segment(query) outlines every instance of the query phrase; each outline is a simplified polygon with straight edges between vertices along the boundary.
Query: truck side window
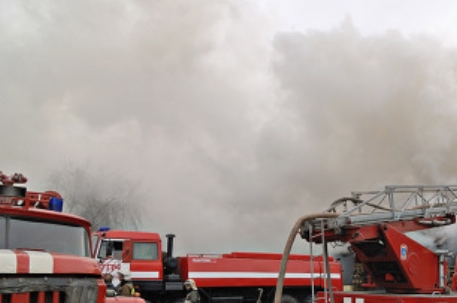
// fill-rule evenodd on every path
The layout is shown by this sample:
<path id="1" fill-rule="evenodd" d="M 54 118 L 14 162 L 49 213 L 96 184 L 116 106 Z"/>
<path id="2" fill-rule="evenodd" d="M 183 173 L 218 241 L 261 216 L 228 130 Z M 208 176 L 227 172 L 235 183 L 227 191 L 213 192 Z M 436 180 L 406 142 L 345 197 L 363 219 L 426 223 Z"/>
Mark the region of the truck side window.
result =
<path id="1" fill-rule="evenodd" d="M 97 257 L 100 259 L 104 259 L 108 257 L 113 257 L 111 258 L 121 260 L 122 256 L 123 242 L 121 241 L 112 241 L 102 240 L 101 244 L 100 245 L 99 252 Z"/>
<path id="2" fill-rule="evenodd" d="M 121 241 L 113 241 L 112 251 L 112 255 L 113 259 L 122 260 L 123 242 Z"/>
<path id="3" fill-rule="evenodd" d="M 158 258 L 158 247 L 157 243 L 143 243 L 135 242 L 137 243 L 133 243 L 133 259 L 136 260 L 157 260 Z"/>

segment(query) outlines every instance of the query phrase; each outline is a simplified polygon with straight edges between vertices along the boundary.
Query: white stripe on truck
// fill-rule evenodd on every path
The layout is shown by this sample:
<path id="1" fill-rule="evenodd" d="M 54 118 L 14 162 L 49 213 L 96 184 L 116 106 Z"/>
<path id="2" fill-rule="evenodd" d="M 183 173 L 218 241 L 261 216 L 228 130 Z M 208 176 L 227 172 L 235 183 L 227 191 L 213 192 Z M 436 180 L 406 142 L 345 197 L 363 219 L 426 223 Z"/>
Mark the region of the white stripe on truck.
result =
<path id="1" fill-rule="evenodd" d="M 189 272 L 189 278 L 278 278 L 278 273 L 254 272 Z M 321 278 L 325 277 L 325 274 L 313 273 L 315 274 L 307 273 L 286 273 L 285 278 L 305 278 L 310 279 L 311 277 L 316 278 Z M 338 274 L 331 274 L 331 279 L 340 279 L 342 275 Z"/>
<path id="2" fill-rule="evenodd" d="M 131 277 L 134 278 L 159 278 L 159 272 L 155 271 L 156 272 L 144 272 L 132 271 L 131 273 Z"/>
<path id="3" fill-rule="evenodd" d="M 54 261 L 53 263 L 54 260 L 52 255 L 46 252 L 34 251 L 26 251 L 26 252 L 29 256 L 30 263 L 29 272 L 32 273 L 53 273 Z"/>
<path id="4" fill-rule="evenodd" d="M 0 273 L 5 274 L 17 273 L 17 258 L 16 253 L 11 250 L 0 250 Z"/>

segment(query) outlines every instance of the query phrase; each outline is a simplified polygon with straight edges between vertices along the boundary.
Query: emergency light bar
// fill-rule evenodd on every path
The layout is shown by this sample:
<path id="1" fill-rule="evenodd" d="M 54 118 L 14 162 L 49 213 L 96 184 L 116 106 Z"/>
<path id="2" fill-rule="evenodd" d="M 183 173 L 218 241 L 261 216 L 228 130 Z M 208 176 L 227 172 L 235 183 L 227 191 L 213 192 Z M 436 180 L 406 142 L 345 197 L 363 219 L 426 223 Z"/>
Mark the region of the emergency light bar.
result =
<path id="1" fill-rule="evenodd" d="M 23 187 L 14 186 L 15 183 L 26 183 L 27 178 L 21 174 L 17 173 L 11 176 L 7 176 L 0 171 L 0 206 L 22 207 L 26 209 L 31 208 L 45 209 L 59 212 L 63 212 L 63 199 L 56 191 L 48 191 L 43 193 L 35 192 L 27 192 L 27 188 Z"/>
<path id="2" fill-rule="evenodd" d="M 98 231 L 101 232 L 109 231 L 110 229 L 110 227 L 106 226 L 101 226 Z"/>
<path id="3" fill-rule="evenodd" d="M 62 212 L 63 210 L 63 199 L 59 197 L 51 197 L 49 200 L 48 209 L 54 211 L 58 212 Z"/>
<path id="4" fill-rule="evenodd" d="M 25 199 L 20 198 L 16 201 L 20 201 L 23 203 L 14 205 L 15 206 L 23 206 L 26 208 L 30 208 L 45 209 L 58 212 L 63 212 L 63 199 L 57 192 L 49 191 L 44 193 L 34 192 L 27 192 Z"/>

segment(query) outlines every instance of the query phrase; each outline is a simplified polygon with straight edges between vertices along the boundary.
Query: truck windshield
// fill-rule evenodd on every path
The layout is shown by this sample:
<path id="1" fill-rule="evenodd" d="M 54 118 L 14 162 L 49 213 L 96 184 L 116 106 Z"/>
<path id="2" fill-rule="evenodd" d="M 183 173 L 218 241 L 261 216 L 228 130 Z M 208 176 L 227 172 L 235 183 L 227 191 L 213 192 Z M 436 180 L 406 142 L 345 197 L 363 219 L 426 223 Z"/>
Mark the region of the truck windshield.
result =
<path id="1" fill-rule="evenodd" d="M 45 222 L 25 220 L 17 218 L 2 217 L 0 220 L 0 229 L 7 232 L 0 236 L 0 247 L 10 249 L 34 249 L 90 257 L 90 252 L 89 237 L 84 227 L 67 225 L 47 221 Z"/>

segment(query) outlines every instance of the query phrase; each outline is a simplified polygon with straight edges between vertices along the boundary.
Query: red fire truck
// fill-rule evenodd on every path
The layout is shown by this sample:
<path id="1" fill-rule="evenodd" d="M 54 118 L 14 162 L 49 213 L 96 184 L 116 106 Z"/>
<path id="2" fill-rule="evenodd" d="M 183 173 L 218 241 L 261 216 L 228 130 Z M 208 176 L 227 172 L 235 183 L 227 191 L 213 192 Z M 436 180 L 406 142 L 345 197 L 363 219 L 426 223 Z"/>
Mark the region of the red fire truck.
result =
<path id="1" fill-rule="evenodd" d="M 327 243 L 332 242 L 348 243 L 376 287 L 374 291 L 354 292 L 329 291 L 319 293 L 318 297 L 332 303 L 375 303 L 379 302 L 396 303 L 420 303 L 424 302 L 457 303 L 457 275 L 452 273 L 447 261 L 452 261 L 449 249 L 428 247 L 423 243 L 416 241 L 418 232 L 422 232 L 432 228 L 447 226 L 456 223 L 457 201 L 457 186 L 387 186 L 383 191 L 353 192 L 351 196 L 336 200 L 327 210 L 322 213 L 301 217 L 295 225 L 285 249 L 284 255 L 287 255 L 297 232 L 312 245 L 316 243 L 323 246 L 324 258 L 327 257 Z M 281 299 L 281 287 L 288 258 L 283 258 L 275 301 L 279 303 Z"/>
<path id="2" fill-rule="evenodd" d="M 173 243 L 174 235 L 167 235 L 167 251 L 162 253 L 162 242 L 160 237 L 157 233 L 145 232 L 102 230 L 94 234 L 94 256 L 99 260 L 103 273 L 111 273 L 115 277 L 118 270 L 129 271 L 134 285 L 139 288 L 142 296 L 153 302 L 179 302 L 184 298 L 183 283 L 188 278 L 195 280 L 199 289 L 203 302 L 257 302 L 261 300 L 269 303 L 274 292 L 281 258 L 281 254 L 237 252 L 219 255 L 197 254 L 191 254 L 177 258 L 173 257 Z M 327 286 L 327 281 L 324 277 L 324 265 L 321 257 L 312 258 L 308 255 L 292 255 L 286 275 L 285 286 L 285 294 L 282 301 L 290 303 L 309 302 L 313 290 L 324 290 Z M 342 278 L 341 265 L 330 258 L 329 272 L 335 290 L 342 290 Z"/>
<path id="3" fill-rule="evenodd" d="M 63 200 L 59 194 L 51 191 L 42 193 L 36 192 L 28 192 L 25 187 L 14 186 L 15 183 L 24 183 L 28 180 L 21 174 L 7 176 L 0 172 L 0 235 L 0 303 L 87 303 L 119 302 L 123 303 L 144 302 L 141 298 L 105 298 L 106 287 L 101 277 L 101 273 L 97 262 L 91 258 L 90 229 L 90 224 L 87 220 L 71 215 L 62 213 Z"/>

